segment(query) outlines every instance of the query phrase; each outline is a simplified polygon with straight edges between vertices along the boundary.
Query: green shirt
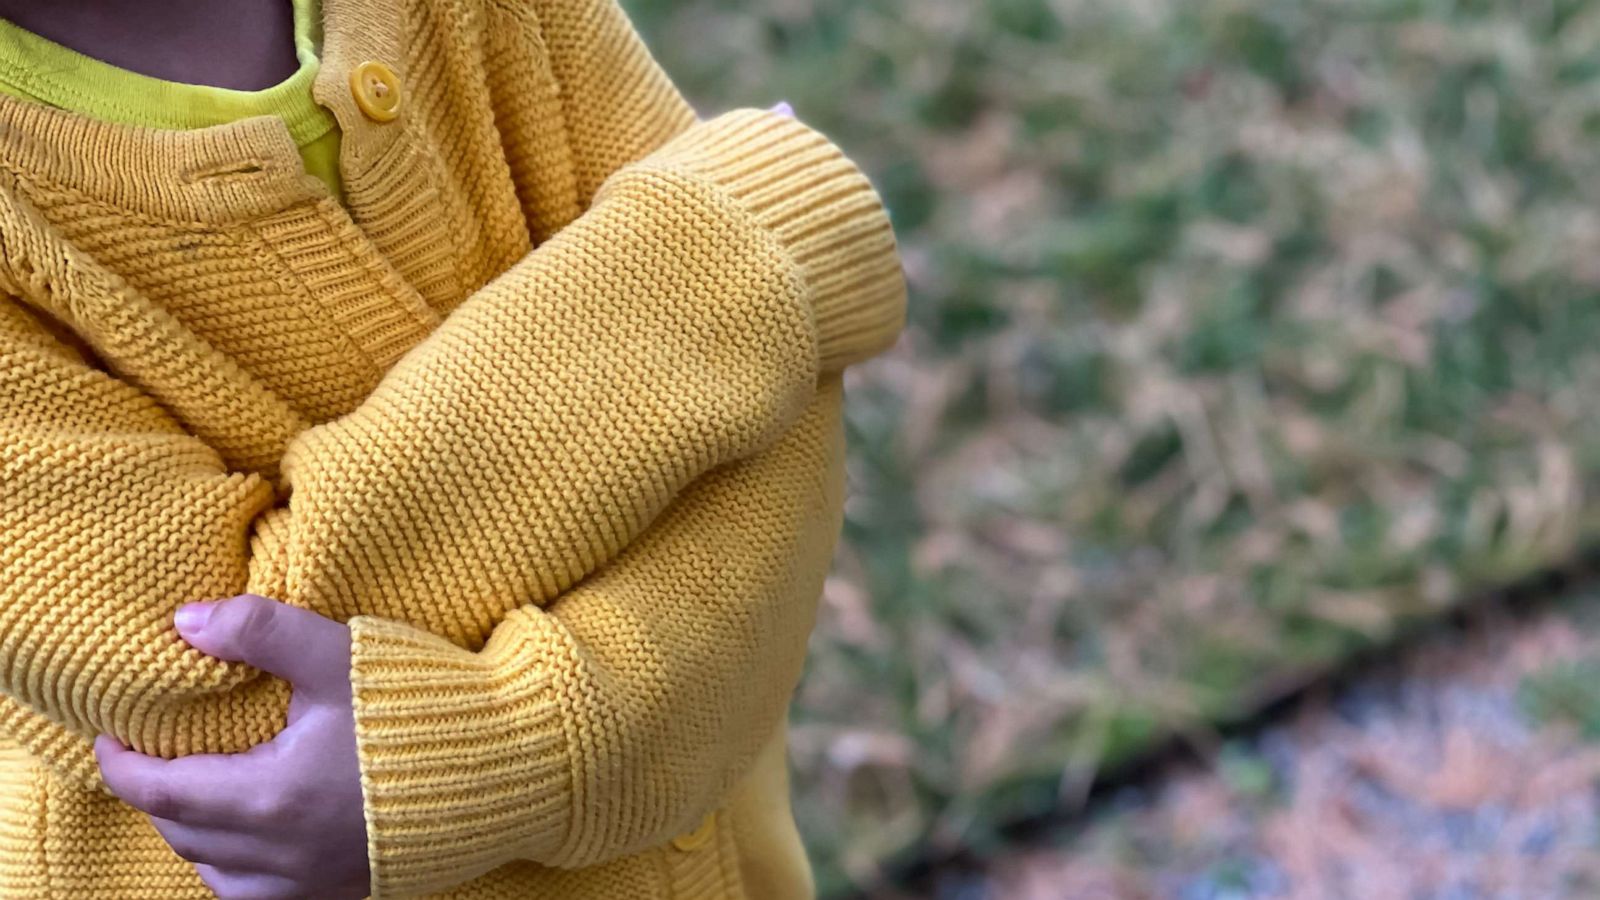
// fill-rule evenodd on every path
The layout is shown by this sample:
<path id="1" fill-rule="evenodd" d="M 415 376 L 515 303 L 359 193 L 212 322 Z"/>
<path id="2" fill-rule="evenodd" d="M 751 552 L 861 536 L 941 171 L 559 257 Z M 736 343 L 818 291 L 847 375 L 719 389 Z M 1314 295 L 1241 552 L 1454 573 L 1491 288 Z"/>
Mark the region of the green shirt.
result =
<path id="1" fill-rule="evenodd" d="M 169 81 L 134 72 L 82 54 L 0 18 L 0 92 L 108 121 L 138 126 L 172 129 L 202 128 L 267 114 L 282 118 L 301 153 L 308 172 L 323 180 L 335 197 L 343 199 L 338 164 L 340 134 L 333 113 L 315 102 L 311 90 L 319 65 L 321 18 L 317 0 L 294 0 L 296 52 L 301 64 L 295 73 L 283 82 L 263 90 L 247 91 Z"/>

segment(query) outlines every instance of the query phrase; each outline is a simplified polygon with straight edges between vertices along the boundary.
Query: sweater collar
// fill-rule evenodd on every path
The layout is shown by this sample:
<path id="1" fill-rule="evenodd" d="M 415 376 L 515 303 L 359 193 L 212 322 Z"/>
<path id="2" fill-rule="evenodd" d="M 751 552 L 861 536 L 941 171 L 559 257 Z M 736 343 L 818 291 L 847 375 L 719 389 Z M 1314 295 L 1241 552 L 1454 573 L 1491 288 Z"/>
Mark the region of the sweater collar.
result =
<path id="1" fill-rule="evenodd" d="M 113 123 L 0 94 L 0 163 L 26 179 L 75 186 L 128 210 L 170 220 L 215 224 L 256 216 L 314 197 L 325 190 L 313 176 L 307 174 L 297 146 L 283 121 L 269 117 L 250 118 L 208 128 L 169 130 Z M 311 90 L 315 99 L 332 111 L 341 129 L 341 169 L 357 176 L 383 158 L 391 146 L 408 138 L 408 115 L 384 124 L 363 116 L 351 93 L 350 72 L 367 59 L 386 63 L 405 79 L 401 54 L 401 17 L 393 5 L 374 0 L 323 0 L 324 37 L 319 70 Z"/>
<path id="2" fill-rule="evenodd" d="M 68 325 L 98 349 L 110 370 L 162 399 L 234 468 L 261 472 L 276 481 L 277 462 L 289 440 L 308 425 L 289 404 L 155 302 L 67 243 L 27 200 L 22 182 L 36 180 L 81 187 L 92 197 L 165 220 L 217 224 L 273 212 L 299 201 L 327 196 L 325 185 L 305 171 L 298 149 L 283 120 L 264 116 L 197 130 L 152 129 L 107 122 L 0 94 L 0 290 L 29 300 Z M 331 109 L 346 133 L 341 141 L 341 164 L 348 175 L 362 173 L 382 162 L 389 147 L 408 140 L 408 115 L 382 125 L 364 118 L 349 92 L 349 70 L 367 59 L 383 61 L 400 73 L 400 20 L 391 6 L 378 0 L 324 0 L 324 61 L 312 94 Z M 185 397 L 205 395 L 205 403 L 184 409 Z M 190 385 L 189 391 L 163 390 L 171 384 Z M 251 439 L 238 443 L 241 421 Z M 235 419 L 227 424 L 216 414 L 219 409 Z M 191 388 L 198 382 L 208 387 L 198 395 Z"/>

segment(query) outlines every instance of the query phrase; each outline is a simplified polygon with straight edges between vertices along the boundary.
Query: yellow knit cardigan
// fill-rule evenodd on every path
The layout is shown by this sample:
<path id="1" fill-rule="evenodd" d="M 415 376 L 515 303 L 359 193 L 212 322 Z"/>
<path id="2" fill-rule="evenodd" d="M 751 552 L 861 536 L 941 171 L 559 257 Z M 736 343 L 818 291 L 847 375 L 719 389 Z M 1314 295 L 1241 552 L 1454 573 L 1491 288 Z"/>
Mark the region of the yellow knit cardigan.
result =
<path id="1" fill-rule="evenodd" d="M 903 322 L 905 291 L 889 223 L 867 180 L 828 141 L 797 121 L 748 109 L 700 122 L 650 57 L 613 0 L 325 0 L 324 63 L 314 92 L 340 119 L 346 207 L 305 171 L 282 121 L 265 117 L 198 131 L 138 130 L 0 96 L 0 897 L 185 899 L 210 893 L 140 814 L 103 790 L 89 745 L 101 731 L 159 756 L 246 750 L 284 726 L 289 690 L 282 680 L 189 649 L 170 624 L 180 603 L 257 592 L 348 622 L 353 632 L 352 678 L 374 897 L 789 898 L 813 892 L 789 808 L 783 724 L 840 520 L 843 491 L 840 370 L 887 347 Z M 364 116 L 348 74 L 369 59 L 393 67 L 404 91 L 400 117 L 388 123 Z"/>

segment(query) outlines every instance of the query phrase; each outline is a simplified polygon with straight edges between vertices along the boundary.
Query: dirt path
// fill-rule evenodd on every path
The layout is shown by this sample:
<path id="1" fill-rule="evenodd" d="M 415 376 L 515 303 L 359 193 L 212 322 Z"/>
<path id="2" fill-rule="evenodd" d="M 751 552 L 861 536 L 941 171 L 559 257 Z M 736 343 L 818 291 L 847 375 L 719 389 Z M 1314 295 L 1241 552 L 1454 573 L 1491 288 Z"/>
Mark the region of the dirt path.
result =
<path id="1" fill-rule="evenodd" d="M 1385 900 L 1389 898 L 1568 898 L 1600 896 L 1600 680 L 1600 600 L 1555 605 L 1521 622 L 1491 611 L 1464 631 L 1430 638 L 1403 661 L 1362 676 L 1330 697 L 1311 699 L 1286 722 L 1222 747 L 1206 765 L 1184 765 L 1111 798 L 1092 825 L 1055 847 L 1030 849 L 998 860 L 984 882 L 954 877 L 940 884 L 939 896 L 1015 900 L 1075 898 L 1178 898 L 1192 900 L 1271 897 Z"/>

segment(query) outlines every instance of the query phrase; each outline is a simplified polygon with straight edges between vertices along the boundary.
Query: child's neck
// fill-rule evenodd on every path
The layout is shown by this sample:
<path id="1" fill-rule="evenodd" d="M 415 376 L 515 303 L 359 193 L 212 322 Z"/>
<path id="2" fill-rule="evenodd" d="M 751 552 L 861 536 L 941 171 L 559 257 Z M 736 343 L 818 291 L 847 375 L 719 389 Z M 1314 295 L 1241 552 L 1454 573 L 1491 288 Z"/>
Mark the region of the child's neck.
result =
<path id="1" fill-rule="evenodd" d="M 132 71 L 162 79 L 245 90 L 259 90 L 281 82 L 299 68 L 294 46 L 292 0 L 52 0 L 0 0 L 0 18 L 84 54 Z"/>

